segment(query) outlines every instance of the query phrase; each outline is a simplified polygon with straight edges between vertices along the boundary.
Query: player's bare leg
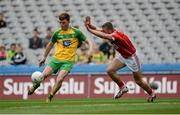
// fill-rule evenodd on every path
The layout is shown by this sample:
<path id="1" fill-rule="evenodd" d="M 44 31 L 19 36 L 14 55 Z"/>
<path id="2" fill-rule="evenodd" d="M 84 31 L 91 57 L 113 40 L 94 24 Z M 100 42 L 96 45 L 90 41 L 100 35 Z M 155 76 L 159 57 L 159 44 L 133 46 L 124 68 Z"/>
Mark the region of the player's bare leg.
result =
<path id="1" fill-rule="evenodd" d="M 44 77 L 43 81 L 44 80 L 49 76 L 51 75 L 53 71 L 51 67 L 47 66 L 46 66 L 42 73 L 43 78 Z M 40 86 L 40 84 L 42 81 L 38 83 L 33 83 L 33 86 L 28 89 L 28 95 L 29 95 L 33 94 L 36 89 Z"/>
<path id="2" fill-rule="evenodd" d="M 118 59 L 115 58 L 108 67 L 107 69 L 107 73 L 115 83 L 119 86 L 120 90 L 116 96 L 114 98 L 116 99 L 121 97 L 124 93 L 128 92 L 128 90 L 123 81 L 119 78 L 118 77 L 117 73 L 116 72 L 120 69 L 126 66 L 124 65 L 126 64 L 121 63 Z"/>
<path id="3" fill-rule="evenodd" d="M 144 81 L 143 81 L 142 77 L 142 73 L 140 70 L 137 72 L 133 72 L 133 75 L 135 80 L 138 85 L 146 91 L 149 95 L 149 97 L 147 101 L 149 102 L 153 102 L 156 98 L 156 96 L 150 86 Z"/>
<path id="4" fill-rule="evenodd" d="M 65 70 L 61 70 L 58 75 L 56 79 L 56 83 L 54 84 L 53 88 L 48 97 L 46 100 L 47 103 L 51 102 L 51 101 L 53 97 L 60 88 L 64 79 L 68 74 L 69 72 Z"/>

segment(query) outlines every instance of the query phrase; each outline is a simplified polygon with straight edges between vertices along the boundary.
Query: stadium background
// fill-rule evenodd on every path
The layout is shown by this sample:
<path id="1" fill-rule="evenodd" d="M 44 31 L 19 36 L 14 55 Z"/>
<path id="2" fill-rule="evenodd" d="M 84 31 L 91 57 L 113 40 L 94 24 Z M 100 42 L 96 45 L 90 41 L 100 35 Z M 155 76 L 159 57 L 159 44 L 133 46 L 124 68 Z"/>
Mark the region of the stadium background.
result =
<path id="1" fill-rule="evenodd" d="M 3 45 L 8 49 L 12 43 L 21 44 L 23 48 L 23 51 L 27 58 L 26 64 L 22 65 L 10 65 L 6 60 L 0 61 L 0 85 L 1 89 L 0 94 L 0 99 L 28 99 L 26 89 L 30 82 L 30 74 L 37 70 L 43 71 L 44 66 L 40 68 L 37 66 L 39 60 L 43 54 L 44 48 L 32 49 L 29 48 L 29 38 L 31 38 L 33 29 L 37 27 L 41 38 L 44 38 L 46 32 L 46 28 L 51 27 L 53 31 L 59 27 L 57 17 L 60 12 L 68 12 L 71 16 L 71 23 L 73 26 L 77 26 L 86 33 L 88 37 L 98 44 L 104 42 L 89 34 L 84 27 L 83 22 L 84 17 L 88 15 L 92 17 L 94 24 L 98 26 L 106 21 L 111 21 L 114 25 L 116 27 L 128 34 L 136 47 L 141 60 L 144 79 L 148 82 L 156 81 L 159 85 L 159 89 L 156 91 L 159 97 L 158 98 L 180 98 L 180 54 L 179 50 L 180 46 L 180 0 L 67 0 L 0 0 L 0 12 L 3 13 L 5 21 L 7 22 L 7 27 L 3 28 L 0 28 L 0 46 Z M 106 70 L 107 64 L 86 64 L 78 65 L 78 64 L 74 66 L 70 76 L 66 79 L 62 89 L 57 94 L 56 99 L 63 98 L 111 98 L 116 91 L 117 93 L 117 88 L 105 74 Z M 131 98 L 143 98 L 146 94 L 138 89 L 136 85 L 133 83 L 133 79 L 128 68 L 125 68 L 118 72 L 131 89 L 129 94 L 124 97 Z M 54 77 L 48 79 L 36 93 L 36 94 L 28 98 L 35 99 L 39 99 L 47 96 L 47 92 L 51 86 L 47 83 L 53 83 Z M 52 56 L 53 52 L 52 50 L 48 59 Z M 46 84 L 48 87 L 44 88 Z"/>
<path id="2" fill-rule="evenodd" d="M 6 60 L 0 60 L 0 113 L 21 113 L 25 114 L 32 113 L 82 113 L 129 113 L 165 113 L 180 113 L 179 103 L 180 93 L 180 54 L 179 50 L 180 46 L 180 0 L 0 0 L 0 13 L 4 15 L 4 20 L 8 23 L 6 27 L 0 28 L 0 46 L 4 46 L 7 52 L 12 43 L 21 44 L 24 53 L 27 59 L 26 64 L 20 65 L 12 65 Z M 46 35 L 46 29 L 51 27 L 52 31 L 56 30 L 59 26 L 57 19 L 60 12 L 68 12 L 71 16 L 71 26 L 78 26 L 90 38 L 98 45 L 104 42 L 88 33 L 84 27 L 83 22 L 84 17 L 88 15 L 91 16 L 94 24 L 100 27 L 103 22 L 108 21 L 112 22 L 115 27 L 127 33 L 136 47 L 142 64 L 143 75 L 143 79 L 149 83 L 155 80 L 159 87 L 156 91 L 158 98 L 156 102 L 152 104 L 145 103 L 145 99 L 147 94 L 142 91 L 135 83 L 128 68 L 125 68 L 119 71 L 119 75 L 127 84 L 130 89 L 129 93 L 124 96 L 121 100 L 114 100 L 110 98 L 117 92 L 118 88 L 110 79 L 106 74 L 107 63 L 99 64 L 76 64 L 73 68 L 70 75 L 65 80 L 61 89 L 57 94 L 54 102 L 50 105 L 45 105 L 43 101 L 47 95 L 53 84 L 56 76 L 54 75 L 45 81 L 33 96 L 29 97 L 27 95 L 27 87 L 31 85 L 30 80 L 31 73 L 38 70 L 42 71 L 45 66 L 38 68 L 38 62 L 42 55 L 45 48 L 31 49 L 29 47 L 29 40 L 32 36 L 34 28 L 38 28 L 40 38 L 44 39 Z M 47 60 L 53 55 L 53 50 Z"/>

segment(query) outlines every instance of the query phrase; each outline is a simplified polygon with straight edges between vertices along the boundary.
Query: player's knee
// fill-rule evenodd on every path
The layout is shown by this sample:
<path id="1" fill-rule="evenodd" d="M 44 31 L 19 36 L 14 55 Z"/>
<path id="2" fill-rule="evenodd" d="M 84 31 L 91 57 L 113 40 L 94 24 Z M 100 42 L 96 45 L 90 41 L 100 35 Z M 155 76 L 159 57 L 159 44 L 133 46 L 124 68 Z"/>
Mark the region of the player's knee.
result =
<path id="1" fill-rule="evenodd" d="M 58 83 L 62 83 L 63 82 L 63 78 L 58 78 L 58 76 L 56 80 Z"/>

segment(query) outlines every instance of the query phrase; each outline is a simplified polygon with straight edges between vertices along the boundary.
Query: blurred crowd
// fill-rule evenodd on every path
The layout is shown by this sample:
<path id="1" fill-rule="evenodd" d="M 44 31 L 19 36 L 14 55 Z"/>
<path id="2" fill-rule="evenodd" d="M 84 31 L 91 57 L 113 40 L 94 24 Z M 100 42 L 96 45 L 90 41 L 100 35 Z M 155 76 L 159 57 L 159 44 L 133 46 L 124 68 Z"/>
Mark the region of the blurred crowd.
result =
<path id="1" fill-rule="evenodd" d="M 23 52 L 23 48 L 22 48 L 21 44 L 17 44 L 13 43 L 11 44 L 9 49 L 6 49 L 6 47 L 2 45 L 1 47 L 0 45 L 0 61 L 4 63 L 8 63 L 14 65 L 25 64 L 27 60 L 27 59 Z"/>
<path id="2" fill-rule="evenodd" d="M 4 16 L 1 12 L 0 14 L 0 28 L 3 28 L 7 26 L 6 22 L 4 18 Z"/>
<path id="3" fill-rule="evenodd" d="M 79 49 L 77 53 L 76 59 L 76 63 L 79 64 L 89 63 L 90 64 L 101 64 L 108 63 L 113 59 L 115 55 L 115 51 L 111 45 L 108 41 L 104 40 L 103 43 L 99 44 L 95 44 L 93 55 L 88 59 L 87 56 L 88 58 L 88 46 L 87 48 L 86 44 L 82 44 Z"/>
<path id="4" fill-rule="evenodd" d="M 86 63 L 93 64 L 101 64 L 108 63 L 112 60 L 115 55 L 115 51 L 111 45 L 108 41 L 104 40 L 101 44 L 95 44 L 95 46 L 93 54 L 90 58 L 86 58 L 88 57 L 88 47 L 87 45 L 83 43 L 78 49 L 77 55 L 75 60 L 77 64 L 88 64 Z M 11 43 L 9 47 L 2 44 L 0 44 L 0 64 L 7 64 L 16 65 L 23 64 L 27 64 L 27 58 L 24 52 L 24 50 L 21 44 L 17 43 Z M 32 37 L 30 38 L 29 39 L 28 47 L 33 50 L 41 48 L 45 48 L 47 44 L 50 40 L 53 34 L 51 27 L 49 27 L 46 29 L 46 33 L 44 38 L 42 38 L 40 37 L 40 33 L 38 29 L 38 27 L 37 27 L 33 29 L 32 33 Z M 4 18 L 3 14 L 0 13 L 0 29 L 2 28 L 6 28 L 7 26 L 7 24 Z M 78 26 L 74 26 L 77 28 L 78 28 Z"/>

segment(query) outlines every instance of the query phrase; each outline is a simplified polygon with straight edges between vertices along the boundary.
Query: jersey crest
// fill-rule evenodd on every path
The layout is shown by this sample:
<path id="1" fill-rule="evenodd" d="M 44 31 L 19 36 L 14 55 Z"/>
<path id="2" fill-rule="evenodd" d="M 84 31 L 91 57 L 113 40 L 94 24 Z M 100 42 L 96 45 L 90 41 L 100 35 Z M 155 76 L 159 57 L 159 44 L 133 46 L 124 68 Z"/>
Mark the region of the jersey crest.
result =
<path id="1" fill-rule="evenodd" d="M 71 44 L 71 40 L 63 40 L 63 46 L 65 47 L 69 47 Z"/>

